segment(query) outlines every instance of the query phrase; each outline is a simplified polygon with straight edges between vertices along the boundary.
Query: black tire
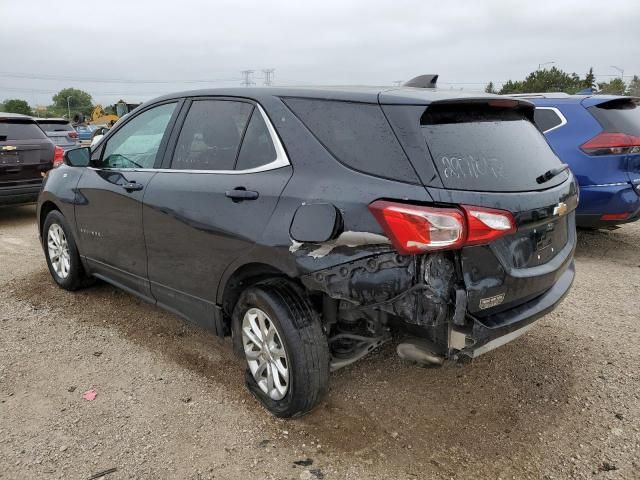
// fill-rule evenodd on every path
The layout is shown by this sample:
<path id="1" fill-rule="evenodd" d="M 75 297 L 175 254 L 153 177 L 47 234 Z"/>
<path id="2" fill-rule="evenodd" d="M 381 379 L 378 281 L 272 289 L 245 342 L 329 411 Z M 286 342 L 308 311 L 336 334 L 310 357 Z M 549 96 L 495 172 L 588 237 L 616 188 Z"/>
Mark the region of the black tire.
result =
<path id="1" fill-rule="evenodd" d="M 63 215 L 57 209 L 49 212 L 44 222 L 42 233 L 42 237 L 43 247 L 47 263 L 51 276 L 58 285 L 66 290 L 73 291 L 86 286 L 92 283 L 92 278 L 88 277 L 82 264 L 72 231 Z M 68 247 L 69 259 L 69 269 L 66 277 L 62 277 L 55 271 L 50 257 L 48 245 L 48 239 L 49 231 L 54 225 L 58 225 L 64 233 Z"/>
<path id="2" fill-rule="evenodd" d="M 314 408 L 327 392 L 330 362 L 328 343 L 318 315 L 313 309 L 301 290 L 291 282 L 281 279 L 262 282 L 249 288 L 242 293 L 234 309 L 232 323 L 235 350 L 239 352 L 246 363 L 242 337 L 242 320 L 250 308 L 257 308 L 265 312 L 274 325 L 286 351 L 289 371 L 289 385 L 285 396 L 280 400 L 274 400 L 261 389 L 248 368 L 245 377 L 247 387 L 269 412 L 278 417 L 287 418 L 304 415 Z"/>

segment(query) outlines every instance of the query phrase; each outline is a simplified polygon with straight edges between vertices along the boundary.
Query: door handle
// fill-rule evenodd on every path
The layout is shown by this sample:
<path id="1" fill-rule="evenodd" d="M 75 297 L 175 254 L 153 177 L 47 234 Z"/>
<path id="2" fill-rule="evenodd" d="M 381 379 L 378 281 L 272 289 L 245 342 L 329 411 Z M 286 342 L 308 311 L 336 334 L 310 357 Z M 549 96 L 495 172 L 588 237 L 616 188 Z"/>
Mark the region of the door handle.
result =
<path id="1" fill-rule="evenodd" d="M 122 189 L 123 188 L 129 192 L 142 190 L 144 188 L 142 184 L 132 181 L 133 182 L 128 182 L 122 185 Z"/>
<path id="2" fill-rule="evenodd" d="M 259 197 L 259 193 L 256 191 L 246 190 L 246 187 L 236 187 L 235 189 L 225 192 L 226 197 L 230 198 L 233 202 L 238 202 L 246 200 L 254 200 Z"/>

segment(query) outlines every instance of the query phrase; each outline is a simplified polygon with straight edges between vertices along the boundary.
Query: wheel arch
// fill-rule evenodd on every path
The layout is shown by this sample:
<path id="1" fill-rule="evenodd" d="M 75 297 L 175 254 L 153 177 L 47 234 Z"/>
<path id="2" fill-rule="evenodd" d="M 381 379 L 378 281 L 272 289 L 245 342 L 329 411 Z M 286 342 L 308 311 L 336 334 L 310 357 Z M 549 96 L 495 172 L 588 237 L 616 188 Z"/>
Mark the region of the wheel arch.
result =
<path id="1" fill-rule="evenodd" d="M 44 224 L 46 218 L 50 212 L 56 210 L 62 213 L 61 209 L 60 209 L 56 203 L 50 200 L 45 200 L 40 206 L 38 212 L 38 229 L 40 237 L 42 238 L 42 232 Z"/>
<path id="2" fill-rule="evenodd" d="M 225 275 L 221 287 L 218 292 L 218 302 L 222 307 L 223 312 L 230 318 L 234 307 L 243 290 L 263 280 L 270 278 L 280 278 L 293 279 L 285 271 L 273 265 L 260 262 L 252 262 L 240 265 L 233 271 Z"/>

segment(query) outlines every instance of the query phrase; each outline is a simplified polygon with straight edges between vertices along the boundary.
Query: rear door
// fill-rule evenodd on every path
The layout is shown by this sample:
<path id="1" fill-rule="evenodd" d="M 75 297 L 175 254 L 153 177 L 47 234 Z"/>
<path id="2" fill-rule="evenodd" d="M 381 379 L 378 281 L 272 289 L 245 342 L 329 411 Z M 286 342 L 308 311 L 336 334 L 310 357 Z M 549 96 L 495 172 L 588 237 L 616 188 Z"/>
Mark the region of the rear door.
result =
<path id="1" fill-rule="evenodd" d="M 468 310 L 479 317 L 515 306 L 534 298 L 552 287 L 570 266 L 576 239 L 574 211 L 577 205 L 577 188 L 569 171 L 564 171 L 545 181 L 537 181 L 539 176 L 562 165 L 532 121 L 534 108 L 531 104 L 508 100 L 480 99 L 470 101 L 435 102 L 428 106 L 384 106 L 401 142 L 405 143 L 409 133 L 419 129 L 422 137 L 422 153 L 417 147 L 419 143 L 412 132 L 412 150 L 408 150 L 417 170 L 421 171 L 420 163 L 432 163 L 444 188 L 428 187 L 429 194 L 437 203 L 458 205 L 462 204 L 506 210 L 513 214 L 518 231 L 489 244 L 462 248 L 461 262 L 468 298 Z M 425 184 L 434 180 L 422 178 Z M 397 110 L 405 110 L 401 116 Z"/>
<path id="2" fill-rule="evenodd" d="M 54 153 L 54 145 L 32 119 L 27 117 L 3 117 L 0 113 L 0 187 L 27 187 L 31 185 L 40 185 L 43 173 L 52 168 Z"/>
<path id="3" fill-rule="evenodd" d="M 148 256 L 148 269 L 152 292 L 159 303 L 209 327 L 214 315 L 217 288 L 220 278 L 226 267 L 238 257 L 248 252 L 259 239 L 292 172 L 285 153 L 273 128 L 263 110 L 254 103 L 235 99 L 201 98 L 191 102 L 182 126 L 175 131 L 162 170 L 151 180 L 144 202 L 144 227 Z"/>
<path id="4" fill-rule="evenodd" d="M 161 156 L 168 137 L 168 130 L 178 110 L 178 101 L 172 101 L 163 104 L 151 106 L 125 122 L 112 134 L 95 154 L 96 165 L 85 170 L 77 186 L 77 194 L 80 199 L 75 206 L 76 220 L 81 253 L 86 257 L 92 273 L 104 276 L 123 287 L 146 297 L 151 297 L 147 276 L 147 254 L 144 240 L 142 202 L 149 184 L 156 173 L 156 162 Z"/>

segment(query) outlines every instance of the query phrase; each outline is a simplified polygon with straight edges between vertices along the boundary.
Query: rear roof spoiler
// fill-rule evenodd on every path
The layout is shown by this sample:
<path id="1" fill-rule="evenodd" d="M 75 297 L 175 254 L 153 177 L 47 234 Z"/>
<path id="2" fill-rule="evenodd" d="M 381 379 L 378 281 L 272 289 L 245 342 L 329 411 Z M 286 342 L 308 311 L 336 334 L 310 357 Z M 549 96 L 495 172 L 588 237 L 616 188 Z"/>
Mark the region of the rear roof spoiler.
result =
<path id="1" fill-rule="evenodd" d="M 437 81 L 439 74 L 425 74 L 413 78 L 404 83 L 403 86 L 407 87 L 422 88 L 436 88 Z"/>

